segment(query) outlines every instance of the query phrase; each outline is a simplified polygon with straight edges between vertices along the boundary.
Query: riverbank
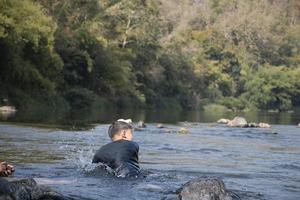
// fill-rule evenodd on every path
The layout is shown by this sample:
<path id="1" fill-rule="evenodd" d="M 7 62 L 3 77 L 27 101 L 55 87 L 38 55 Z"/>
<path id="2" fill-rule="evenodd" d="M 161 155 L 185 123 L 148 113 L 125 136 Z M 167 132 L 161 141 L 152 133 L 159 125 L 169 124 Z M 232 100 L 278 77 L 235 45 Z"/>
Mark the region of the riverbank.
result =
<path id="1" fill-rule="evenodd" d="M 141 109 L 137 108 L 127 109 L 121 109 L 110 107 L 79 109 L 75 110 L 53 109 L 49 108 L 26 110 L 19 110 L 15 113 L 9 116 L 0 114 L 0 122 L 23 124 L 37 127 L 56 128 L 67 130 L 80 130 L 93 128 L 94 124 L 103 123 L 110 123 L 115 120 L 121 118 L 125 119 L 130 118 L 135 122 L 142 120 L 148 123 L 169 123 L 173 124 L 179 122 L 190 121 L 188 122 L 216 123 L 220 118 L 232 119 L 236 116 L 241 116 L 246 117 L 247 121 L 256 123 L 261 122 L 271 124 L 276 124 L 297 125 L 300 121 L 300 113 L 297 109 L 293 112 L 271 112 L 265 111 L 239 112 L 235 112 L 227 110 L 217 110 L 211 109 L 188 111 L 184 110 L 156 109 Z"/>

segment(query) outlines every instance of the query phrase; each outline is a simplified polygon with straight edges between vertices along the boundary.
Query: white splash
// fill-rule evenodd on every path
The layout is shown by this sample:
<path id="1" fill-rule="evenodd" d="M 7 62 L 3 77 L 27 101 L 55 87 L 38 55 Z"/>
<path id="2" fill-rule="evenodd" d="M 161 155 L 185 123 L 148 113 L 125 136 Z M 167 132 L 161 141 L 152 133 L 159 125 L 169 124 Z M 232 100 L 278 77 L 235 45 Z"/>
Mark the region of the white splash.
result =
<path id="1" fill-rule="evenodd" d="M 64 179 L 56 179 L 40 178 L 35 178 L 34 180 L 40 185 L 60 185 L 69 184 L 76 183 L 77 181 L 77 179 L 68 180 Z"/>

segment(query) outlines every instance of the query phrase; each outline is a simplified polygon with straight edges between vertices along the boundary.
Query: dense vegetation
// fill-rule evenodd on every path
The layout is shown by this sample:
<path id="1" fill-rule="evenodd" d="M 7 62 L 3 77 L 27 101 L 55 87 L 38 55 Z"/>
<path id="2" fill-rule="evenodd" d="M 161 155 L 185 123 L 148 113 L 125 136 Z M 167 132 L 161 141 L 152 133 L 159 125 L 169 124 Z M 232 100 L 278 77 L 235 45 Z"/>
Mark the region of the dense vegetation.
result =
<path id="1" fill-rule="evenodd" d="M 153 107 L 194 109 L 204 105 L 222 105 L 234 110 L 253 109 L 272 109 L 287 110 L 300 105 L 300 2 L 296 0 L 136 0 L 0 0 L 0 94 L 1 104 L 11 104 L 24 108 L 35 106 L 71 107 L 78 108 L 99 104 L 103 105 L 112 104 L 119 107 Z"/>

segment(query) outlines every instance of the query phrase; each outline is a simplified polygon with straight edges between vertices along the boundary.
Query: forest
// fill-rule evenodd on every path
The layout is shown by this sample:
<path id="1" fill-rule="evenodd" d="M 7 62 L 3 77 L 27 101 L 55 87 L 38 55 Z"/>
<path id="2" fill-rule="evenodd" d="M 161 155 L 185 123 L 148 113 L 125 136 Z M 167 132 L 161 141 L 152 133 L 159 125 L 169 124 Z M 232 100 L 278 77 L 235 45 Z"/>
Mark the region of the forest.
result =
<path id="1" fill-rule="evenodd" d="M 121 108 L 150 108 L 183 109 L 190 110 L 202 108 L 216 107 L 233 110 L 290 110 L 300 105 L 300 0 L 295 0 L 0 0 L 0 105 L 13 105 L 20 109 L 29 109 L 33 107 L 72 108 L 81 108 L 95 106 L 113 106 Z"/>

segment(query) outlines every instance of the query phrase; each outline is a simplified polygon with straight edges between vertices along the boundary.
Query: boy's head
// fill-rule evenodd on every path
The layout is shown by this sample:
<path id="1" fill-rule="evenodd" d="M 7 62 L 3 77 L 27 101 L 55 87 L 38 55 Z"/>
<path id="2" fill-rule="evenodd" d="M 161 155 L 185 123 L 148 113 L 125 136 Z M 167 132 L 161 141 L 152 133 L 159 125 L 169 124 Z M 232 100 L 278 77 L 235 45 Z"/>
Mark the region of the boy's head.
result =
<path id="1" fill-rule="evenodd" d="M 123 139 L 123 140 L 127 140 L 131 141 L 132 139 L 132 125 L 123 121 L 114 121 L 110 126 L 108 132 L 109 137 L 113 140 L 111 141 L 115 141 Z"/>

